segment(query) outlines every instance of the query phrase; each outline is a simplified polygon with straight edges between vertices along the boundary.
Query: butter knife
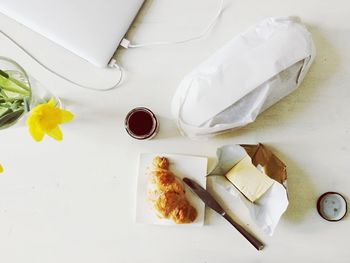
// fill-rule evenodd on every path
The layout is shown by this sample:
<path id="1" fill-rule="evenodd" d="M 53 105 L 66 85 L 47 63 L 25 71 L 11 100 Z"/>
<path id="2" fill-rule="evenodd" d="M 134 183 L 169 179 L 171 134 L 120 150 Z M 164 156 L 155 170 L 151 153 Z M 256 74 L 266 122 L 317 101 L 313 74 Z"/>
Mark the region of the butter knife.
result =
<path id="1" fill-rule="evenodd" d="M 194 181 L 188 178 L 183 178 L 183 180 L 198 197 L 209 207 L 215 211 L 223 217 L 245 237 L 257 250 L 261 250 L 264 248 L 264 244 L 256 238 L 246 230 L 239 224 L 232 219 L 220 205 L 212 196 L 211 194 Z"/>

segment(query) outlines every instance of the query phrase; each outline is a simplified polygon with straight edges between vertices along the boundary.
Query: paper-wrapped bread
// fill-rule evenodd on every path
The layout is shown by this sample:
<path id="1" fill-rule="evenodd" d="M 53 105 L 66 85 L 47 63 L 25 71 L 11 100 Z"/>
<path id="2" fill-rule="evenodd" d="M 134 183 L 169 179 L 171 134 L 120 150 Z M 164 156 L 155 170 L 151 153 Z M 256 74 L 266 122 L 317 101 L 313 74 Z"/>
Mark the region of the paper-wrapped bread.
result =
<path id="1" fill-rule="evenodd" d="M 304 78 L 315 56 L 315 50 L 312 38 L 304 25 L 297 18 L 269 18 L 250 28 L 244 33 L 237 36 L 196 68 L 182 80 L 174 96 L 172 104 L 172 112 L 182 133 L 192 138 L 209 136 L 243 126 L 254 121 L 259 114 L 296 89 Z"/>

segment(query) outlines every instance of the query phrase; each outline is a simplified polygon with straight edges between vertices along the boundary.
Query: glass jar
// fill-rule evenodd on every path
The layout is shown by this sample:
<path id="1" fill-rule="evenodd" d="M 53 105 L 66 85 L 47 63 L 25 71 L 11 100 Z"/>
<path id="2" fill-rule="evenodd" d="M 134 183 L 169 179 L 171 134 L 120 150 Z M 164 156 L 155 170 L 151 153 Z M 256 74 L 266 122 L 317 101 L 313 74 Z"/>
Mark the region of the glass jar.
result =
<path id="1" fill-rule="evenodd" d="M 150 109 L 143 107 L 137 107 L 130 111 L 127 115 L 125 119 L 125 128 L 128 134 L 133 138 L 139 140 L 148 140 L 153 138 L 157 134 L 159 126 L 159 123 L 154 113 Z"/>

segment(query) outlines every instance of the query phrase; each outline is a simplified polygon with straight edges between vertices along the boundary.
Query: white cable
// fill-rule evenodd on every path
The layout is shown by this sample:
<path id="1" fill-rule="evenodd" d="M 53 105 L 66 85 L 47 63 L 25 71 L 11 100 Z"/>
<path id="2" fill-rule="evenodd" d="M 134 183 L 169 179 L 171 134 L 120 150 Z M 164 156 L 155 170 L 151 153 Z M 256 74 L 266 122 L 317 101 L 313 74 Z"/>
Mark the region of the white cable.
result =
<path id="1" fill-rule="evenodd" d="M 55 75 L 61 78 L 70 83 L 83 88 L 96 91 L 107 91 L 112 90 L 116 88 L 120 85 L 123 80 L 124 74 L 123 69 L 117 64 L 115 59 L 113 58 L 110 63 L 109 66 L 113 68 L 117 68 L 120 72 L 120 77 L 116 84 L 110 87 L 102 89 L 86 86 L 76 82 L 69 79 L 63 75 L 53 70 L 47 66 L 38 59 L 22 46 L 19 43 L 6 33 L 0 29 L 0 33 L 14 44 L 21 50 L 25 53 L 37 63 L 45 69 Z M 136 48 L 141 47 L 161 45 L 180 44 L 192 41 L 201 39 L 214 27 L 218 20 L 223 10 L 224 0 L 220 0 L 220 5 L 218 11 L 213 19 L 210 23 L 200 35 L 194 36 L 186 39 L 175 41 L 165 41 L 153 42 L 141 44 L 133 44 L 127 39 L 123 39 L 119 46 L 126 48 Z"/>
<path id="2" fill-rule="evenodd" d="M 112 90 L 118 87 L 121 83 L 123 79 L 124 74 L 123 73 L 123 69 L 117 64 L 115 59 L 113 58 L 110 63 L 109 66 L 113 68 L 117 68 L 120 72 L 120 77 L 116 84 L 111 87 L 106 88 L 102 89 L 92 87 L 83 85 L 69 79 L 63 75 L 53 70 L 44 64 L 27 50 L 22 46 L 19 43 L 6 33 L 0 29 L 0 33 L 4 36 L 14 44 L 21 50 L 25 53 L 37 63 L 45 69 L 55 75 L 61 78 L 70 83 L 80 87 L 83 88 L 96 91 L 107 91 Z"/>
<path id="3" fill-rule="evenodd" d="M 123 40 L 120 45 L 125 48 L 136 48 L 150 46 L 168 45 L 175 44 L 180 44 L 193 41 L 198 40 L 202 38 L 214 27 L 218 20 L 223 10 L 224 0 L 220 0 L 220 3 L 219 8 L 216 14 L 212 20 L 202 33 L 196 36 L 191 37 L 186 39 L 175 41 L 162 41 L 146 43 L 137 44 L 133 44 L 127 39 L 123 39 Z"/>

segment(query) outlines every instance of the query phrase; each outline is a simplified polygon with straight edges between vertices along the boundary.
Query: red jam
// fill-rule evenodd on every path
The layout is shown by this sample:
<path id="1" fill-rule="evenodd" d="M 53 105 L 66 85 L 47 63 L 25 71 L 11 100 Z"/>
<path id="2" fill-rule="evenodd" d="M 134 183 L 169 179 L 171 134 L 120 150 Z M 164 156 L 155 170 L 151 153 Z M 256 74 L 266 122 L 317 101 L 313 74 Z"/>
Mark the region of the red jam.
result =
<path id="1" fill-rule="evenodd" d="M 150 139 L 155 136 L 157 132 L 158 124 L 157 120 L 153 112 L 148 109 L 143 107 L 139 107 L 134 109 L 130 111 L 126 117 L 125 122 L 125 127 L 130 136 L 136 139 L 142 140 L 149 139 Z"/>

